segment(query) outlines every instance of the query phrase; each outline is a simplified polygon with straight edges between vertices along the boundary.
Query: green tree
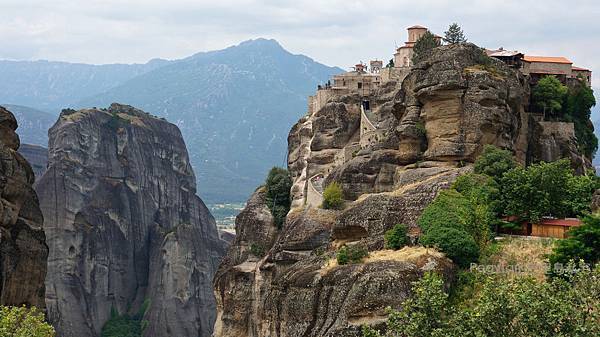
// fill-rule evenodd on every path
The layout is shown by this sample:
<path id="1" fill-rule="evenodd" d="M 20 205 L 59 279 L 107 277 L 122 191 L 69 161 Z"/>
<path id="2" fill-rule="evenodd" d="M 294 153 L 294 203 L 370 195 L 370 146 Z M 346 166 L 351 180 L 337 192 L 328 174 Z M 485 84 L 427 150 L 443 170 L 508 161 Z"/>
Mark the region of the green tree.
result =
<path id="1" fill-rule="evenodd" d="M 105 324 L 102 329 L 101 334 L 102 337 L 141 337 L 144 331 L 147 327 L 149 323 L 143 319 L 144 316 L 150 306 L 150 300 L 146 299 L 136 314 L 132 315 L 127 314 L 127 313 L 120 315 L 115 308 L 111 308 L 111 317 Z"/>
<path id="2" fill-rule="evenodd" d="M 509 278 L 489 277 L 482 278 L 477 290 L 467 302 L 451 303 L 444 288 L 444 283 L 439 275 L 429 273 L 413 284 L 413 295 L 405 303 L 401 311 L 389 310 L 385 336 L 394 337 L 464 337 L 546 337 L 563 336 L 594 337 L 600 335 L 600 266 L 592 270 L 581 267 L 579 272 L 569 275 L 567 279 L 556 278 L 548 282 L 540 282 L 524 277 Z M 363 330 L 363 336 L 374 337 L 384 336 L 380 332 L 365 326 Z"/>
<path id="3" fill-rule="evenodd" d="M 45 322 L 45 317 L 43 312 L 34 307 L 28 308 L 24 306 L 20 307 L 0 306 L 0 337 L 51 337 L 55 336 L 54 328 L 49 324 Z"/>
<path id="4" fill-rule="evenodd" d="M 446 43 L 453 44 L 466 43 L 467 41 L 461 28 L 457 23 L 452 23 L 449 27 L 445 34 L 444 40 Z"/>
<path id="5" fill-rule="evenodd" d="M 340 209 L 344 206 L 343 193 L 341 186 L 336 182 L 331 182 L 325 189 L 323 193 L 323 197 L 322 208 L 327 209 Z"/>
<path id="6" fill-rule="evenodd" d="M 291 207 L 291 201 L 290 192 L 292 185 L 292 181 L 287 170 L 277 167 L 273 167 L 269 172 L 265 183 L 267 204 L 274 218 L 275 223 L 279 228 L 283 225 L 285 218 Z"/>
<path id="7" fill-rule="evenodd" d="M 583 223 L 581 226 L 572 228 L 568 233 L 569 235 L 567 238 L 557 241 L 552 253 L 549 257 L 550 264 L 560 263 L 564 265 L 571 261 L 577 261 L 582 260 L 587 263 L 594 265 L 600 262 L 600 216 L 596 215 L 589 215 L 583 218 Z"/>
<path id="8" fill-rule="evenodd" d="M 555 76 L 545 76 L 541 78 L 533 89 L 533 103 L 538 107 L 543 109 L 544 116 L 548 110 L 552 114 L 553 114 L 561 111 L 563 102 L 568 90 Z"/>
<path id="9" fill-rule="evenodd" d="M 361 263 L 362 259 L 368 256 L 368 249 L 361 244 L 354 244 L 352 245 L 345 245 L 341 247 L 338 251 L 336 255 L 337 263 L 340 265 L 344 265 L 350 263 Z"/>
<path id="10" fill-rule="evenodd" d="M 392 249 L 397 250 L 405 246 L 409 243 L 409 239 L 407 235 L 408 229 L 406 225 L 402 224 L 396 224 L 393 228 L 387 231 L 384 236 L 385 244 L 386 249 Z"/>
<path id="11" fill-rule="evenodd" d="M 501 200 L 504 210 L 504 215 L 515 216 L 527 221 L 539 221 L 542 216 L 550 216 L 563 217 L 584 215 L 590 211 L 590 204 L 593 193 L 597 186 L 597 180 L 590 177 L 575 177 L 568 160 L 564 160 L 548 163 L 543 162 L 532 165 L 527 168 L 517 167 L 504 174 L 501 185 Z"/>
<path id="12" fill-rule="evenodd" d="M 477 261 L 479 257 L 479 247 L 471 235 L 465 231 L 454 228 L 446 227 L 436 227 L 423 234 L 420 238 L 420 243 L 427 247 L 433 247 L 438 249 L 446 254 L 446 256 L 459 266 L 463 268 L 468 267 L 470 263 Z"/>
<path id="13" fill-rule="evenodd" d="M 492 145 L 485 145 L 481 154 L 474 163 L 474 172 L 478 174 L 483 174 L 492 177 L 496 182 L 500 182 L 504 173 L 505 173 L 517 166 L 517 165 L 511 152 L 507 150 L 500 149 Z"/>
<path id="14" fill-rule="evenodd" d="M 580 149 L 588 158 L 593 158 L 598 148 L 598 140 L 594 133 L 594 127 L 590 120 L 591 113 L 591 109 L 596 103 L 593 90 L 583 83 L 579 82 L 570 87 L 564 103 L 564 109 L 565 119 L 574 123 L 577 142 Z"/>
<path id="15" fill-rule="evenodd" d="M 440 46 L 440 42 L 438 38 L 434 34 L 428 31 L 417 39 L 413 48 L 412 64 L 416 64 L 422 60 L 430 53 L 433 48 Z"/>
<path id="16" fill-rule="evenodd" d="M 393 68 L 395 66 L 393 57 L 392 59 L 390 59 L 386 66 L 386 68 Z"/>

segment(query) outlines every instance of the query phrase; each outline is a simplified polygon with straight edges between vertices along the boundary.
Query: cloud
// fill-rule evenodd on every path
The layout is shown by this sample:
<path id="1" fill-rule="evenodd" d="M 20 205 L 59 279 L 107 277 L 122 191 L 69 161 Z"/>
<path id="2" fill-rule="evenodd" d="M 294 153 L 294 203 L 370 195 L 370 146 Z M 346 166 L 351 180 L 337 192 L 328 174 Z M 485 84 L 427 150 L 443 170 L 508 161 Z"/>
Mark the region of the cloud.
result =
<path id="1" fill-rule="evenodd" d="M 600 30 L 600 8 L 595 1 L 584 0 L 569 2 L 560 0 L 534 1 L 519 0 L 491 1 L 458 0 L 454 1 L 368 1 L 346 0 L 313 1 L 303 0 L 222 0 L 218 1 L 178 0 L 89 0 L 85 1 L 3 0 L 0 6 L 0 39 L 3 47 L 0 51 L 0 59 L 44 59 L 91 63 L 144 62 L 155 57 L 180 58 L 201 51 L 223 48 L 249 38 L 263 37 L 274 38 L 292 52 L 305 54 L 325 63 L 346 68 L 358 61 L 376 58 L 386 60 L 392 57 L 395 45 L 403 43 L 406 37 L 405 27 L 421 23 L 441 35 L 450 22 L 459 22 L 470 40 L 482 46 L 516 49 L 532 54 L 567 56 L 578 65 L 596 69 L 593 82 L 600 83 L 600 47 L 600 38 L 596 35 Z"/>

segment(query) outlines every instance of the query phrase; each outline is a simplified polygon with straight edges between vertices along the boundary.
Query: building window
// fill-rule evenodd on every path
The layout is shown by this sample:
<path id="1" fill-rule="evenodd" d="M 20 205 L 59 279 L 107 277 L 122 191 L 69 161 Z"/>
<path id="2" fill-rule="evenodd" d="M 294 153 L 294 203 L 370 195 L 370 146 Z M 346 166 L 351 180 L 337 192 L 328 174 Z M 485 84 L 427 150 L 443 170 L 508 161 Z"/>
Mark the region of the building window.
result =
<path id="1" fill-rule="evenodd" d="M 361 89 L 362 87 L 362 83 L 360 82 L 357 83 L 358 89 Z"/>

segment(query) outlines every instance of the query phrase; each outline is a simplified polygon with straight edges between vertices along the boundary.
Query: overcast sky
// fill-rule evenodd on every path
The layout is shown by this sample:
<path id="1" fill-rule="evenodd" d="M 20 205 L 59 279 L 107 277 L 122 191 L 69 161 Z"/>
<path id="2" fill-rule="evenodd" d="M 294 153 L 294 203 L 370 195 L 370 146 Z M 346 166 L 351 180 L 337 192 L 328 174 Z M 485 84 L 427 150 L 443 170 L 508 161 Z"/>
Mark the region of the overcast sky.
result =
<path id="1" fill-rule="evenodd" d="M 183 0 L 0 0 L 0 59 L 36 60 L 41 59 L 91 63 L 121 63 L 144 62 L 157 57 L 169 59 L 181 58 L 197 52 L 223 48 L 251 38 L 263 37 L 276 39 L 291 52 L 304 54 L 326 64 L 347 68 L 358 61 L 376 58 L 387 60 L 391 58 L 395 47 L 406 39 L 406 27 L 416 24 L 424 25 L 441 35 L 450 22 L 459 22 L 469 40 L 481 46 L 517 49 L 531 55 L 566 56 L 577 65 L 595 70 L 594 86 L 600 89 L 600 0 L 555 0 L 437 1 L 417 0 L 411 1 L 293 0 L 215 0 L 211 1 Z"/>

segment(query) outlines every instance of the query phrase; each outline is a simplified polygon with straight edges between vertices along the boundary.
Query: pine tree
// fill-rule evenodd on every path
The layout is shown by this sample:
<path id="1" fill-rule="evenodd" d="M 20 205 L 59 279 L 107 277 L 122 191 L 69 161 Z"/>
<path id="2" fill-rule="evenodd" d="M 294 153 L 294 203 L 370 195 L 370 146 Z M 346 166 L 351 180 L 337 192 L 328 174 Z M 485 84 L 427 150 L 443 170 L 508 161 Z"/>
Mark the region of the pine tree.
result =
<path id="1" fill-rule="evenodd" d="M 449 27 L 448 31 L 445 32 L 445 34 L 444 41 L 450 44 L 454 44 L 463 43 L 467 42 L 467 41 L 461 28 L 457 23 L 452 23 Z"/>
<path id="2" fill-rule="evenodd" d="M 412 64 L 416 64 L 427 54 L 434 48 L 440 46 L 440 42 L 438 38 L 433 34 L 429 31 L 428 31 L 417 39 L 413 48 Z"/>

